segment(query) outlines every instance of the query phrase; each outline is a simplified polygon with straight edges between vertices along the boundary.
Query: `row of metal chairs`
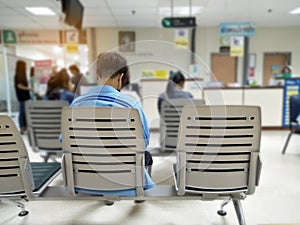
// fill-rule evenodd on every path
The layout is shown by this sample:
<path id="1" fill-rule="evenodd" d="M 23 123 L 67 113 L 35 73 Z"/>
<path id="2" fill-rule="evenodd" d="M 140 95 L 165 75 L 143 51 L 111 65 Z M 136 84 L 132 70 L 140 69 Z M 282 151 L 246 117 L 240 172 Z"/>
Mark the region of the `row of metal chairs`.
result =
<path id="1" fill-rule="evenodd" d="M 28 124 L 28 136 L 34 152 L 39 152 L 40 155 L 46 163 L 50 158 L 55 161 L 55 156 L 61 157 L 62 151 L 61 143 L 58 138 L 61 132 L 60 119 L 61 121 L 61 111 L 63 107 L 68 106 L 68 102 L 56 101 L 28 101 L 26 104 L 26 116 Z M 160 125 L 160 152 L 174 152 L 176 148 L 179 124 L 183 107 L 190 105 L 198 106 L 205 105 L 205 101 L 202 99 L 169 99 L 162 102 Z M 289 124 L 290 132 L 284 145 L 282 152 L 282 154 L 285 154 L 288 145 L 292 134 L 299 133 L 299 122 L 296 120 L 300 112 L 300 97 L 296 95 L 289 98 L 289 112 L 290 122 Z"/>
<path id="2" fill-rule="evenodd" d="M 102 107 L 64 107 L 61 120 L 62 134 L 63 157 L 61 167 L 65 187 L 49 186 L 37 197 L 32 195 L 33 191 L 31 179 L 32 175 L 29 168 L 29 162 L 23 142 L 15 126 L 8 116 L 1 116 L 0 155 L 0 195 L 1 201 L 6 201 L 18 193 L 22 196 L 34 200 L 41 200 L 49 198 L 60 199 L 86 199 L 95 198 L 94 194 L 101 195 L 102 200 L 119 200 L 123 199 L 146 200 L 174 200 L 183 199 L 224 200 L 219 215 L 226 215 L 223 207 L 229 200 L 233 201 L 237 215 L 240 224 L 246 224 L 241 205 L 240 200 L 254 193 L 255 188 L 258 184 L 261 167 L 261 163 L 259 158 L 261 127 L 260 108 L 253 106 L 185 106 L 182 111 L 178 132 L 177 161 L 173 166 L 174 176 L 174 185 L 157 185 L 152 189 L 144 190 L 144 169 L 143 160 L 144 142 L 140 118 L 137 109 Z M 103 191 L 127 190 L 133 188 L 136 192 L 136 196 L 115 196 L 103 193 Z M 90 190 L 92 194 L 87 194 L 85 190 Z M 26 214 L 26 210 L 22 210 L 21 215 Z M 16 182 L 19 188 L 15 190 Z M 20 164 L 24 159 L 26 163 Z M 11 164 L 13 158 L 15 164 Z M 23 155 L 18 154 L 23 151 Z"/>

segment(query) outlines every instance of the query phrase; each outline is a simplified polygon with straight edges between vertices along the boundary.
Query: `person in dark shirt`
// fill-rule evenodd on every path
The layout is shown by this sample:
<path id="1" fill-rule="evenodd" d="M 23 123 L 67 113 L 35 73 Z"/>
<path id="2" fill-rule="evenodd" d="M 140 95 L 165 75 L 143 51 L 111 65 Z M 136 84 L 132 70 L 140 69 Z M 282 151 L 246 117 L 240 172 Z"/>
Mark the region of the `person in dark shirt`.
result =
<path id="1" fill-rule="evenodd" d="M 179 71 L 178 71 L 175 73 L 170 75 L 169 79 L 167 84 L 166 91 L 160 94 L 158 100 L 158 105 L 157 103 L 159 113 L 161 113 L 161 106 L 163 101 L 169 99 L 174 99 L 183 98 L 192 99 L 193 97 L 193 95 L 189 92 L 181 90 L 184 88 L 185 80 L 185 78 L 183 74 Z"/>
<path id="2" fill-rule="evenodd" d="M 14 79 L 16 94 L 19 104 L 19 116 L 18 120 L 20 129 L 20 133 L 23 134 L 26 130 L 27 125 L 26 121 L 25 112 L 25 101 L 29 100 L 31 98 L 30 95 L 30 91 L 33 91 L 33 88 L 29 87 L 26 75 L 26 64 L 23 60 L 18 60 L 16 64 L 15 76 Z"/>

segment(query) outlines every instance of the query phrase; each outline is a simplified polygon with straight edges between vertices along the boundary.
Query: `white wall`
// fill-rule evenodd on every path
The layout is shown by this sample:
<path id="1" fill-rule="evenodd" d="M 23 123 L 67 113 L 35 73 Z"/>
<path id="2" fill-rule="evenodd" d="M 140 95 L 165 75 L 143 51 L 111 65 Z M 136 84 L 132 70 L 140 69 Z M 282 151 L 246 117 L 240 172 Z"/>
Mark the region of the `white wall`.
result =
<path id="1" fill-rule="evenodd" d="M 300 36 L 300 26 L 298 27 L 273 27 L 269 28 L 259 27 L 256 30 L 256 35 L 250 38 L 250 44 L 249 48 L 250 53 L 255 53 L 257 58 L 256 63 L 255 78 L 258 84 L 263 84 L 263 56 L 264 52 L 292 52 L 292 65 L 294 74 L 300 74 L 300 48 L 299 40 Z M 96 46 L 90 46 L 88 48 L 95 47 L 97 54 L 104 51 L 111 50 L 118 47 L 118 31 L 135 31 L 136 35 L 136 41 L 147 40 L 159 40 L 173 42 L 174 36 L 174 29 L 158 28 L 120 29 L 122 30 L 112 28 L 95 28 L 95 38 Z M 205 62 L 201 62 L 202 67 L 202 77 L 207 78 L 207 70 L 210 66 L 210 59 L 211 53 L 219 52 L 219 31 L 218 27 L 197 27 L 196 42 L 196 54 Z M 178 57 L 177 56 L 176 64 L 183 68 L 187 68 L 189 63 L 189 56 L 183 52 L 177 53 Z M 243 58 L 239 58 L 238 69 L 238 81 L 241 82 L 242 78 L 242 70 Z M 162 54 L 157 54 L 163 50 L 159 48 L 148 49 L 146 50 L 152 52 L 154 57 Z M 135 58 L 143 58 L 144 56 L 125 54 L 129 62 Z M 208 66 L 204 66 L 206 62 Z M 134 73 L 133 76 L 137 76 Z"/>

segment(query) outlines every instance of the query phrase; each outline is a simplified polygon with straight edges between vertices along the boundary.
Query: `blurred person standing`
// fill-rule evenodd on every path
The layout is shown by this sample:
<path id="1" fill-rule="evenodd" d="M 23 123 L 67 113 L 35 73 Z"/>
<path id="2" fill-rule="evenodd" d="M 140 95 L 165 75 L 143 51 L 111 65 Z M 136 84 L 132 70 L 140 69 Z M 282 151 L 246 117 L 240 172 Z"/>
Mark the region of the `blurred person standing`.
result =
<path id="1" fill-rule="evenodd" d="M 16 94 L 19 104 L 19 116 L 18 120 L 20 129 L 20 133 L 23 134 L 26 130 L 27 126 L 25 114 L 25 101 L 29 100 L 31 99 L 30 95 L 30 91 L 34 91 L 34 89 L 29 86 L 26 74 L 26 64 L 23 60 L 18 60 L 16 63 L 15 75 L 14 80 Z"/>
<path id="2" fill-rule="evenodd" d="M 35 87 L 35 83 L 34 79 L 35 73 L 35 68 L 32 66 L 30 69 L 29 85 L 33 90 Z M 35 94 L 33 91 L 30 92 L 31 100 L 35 100 L 36 99 Z"/>
<path id="3" fill-rule="evenodd" d="M 77 87 L 78 89 L 80 85 L 88 83 L 87 82 L 87 81 L 85 77 L 80 71 L 78 67 L 74 64 L 70 66 L 69 65 L 69 69 L 73 76 L 72 77 L 72 82 L 74 86 L 73 91 L 73 92 L 77 92 Z"/>

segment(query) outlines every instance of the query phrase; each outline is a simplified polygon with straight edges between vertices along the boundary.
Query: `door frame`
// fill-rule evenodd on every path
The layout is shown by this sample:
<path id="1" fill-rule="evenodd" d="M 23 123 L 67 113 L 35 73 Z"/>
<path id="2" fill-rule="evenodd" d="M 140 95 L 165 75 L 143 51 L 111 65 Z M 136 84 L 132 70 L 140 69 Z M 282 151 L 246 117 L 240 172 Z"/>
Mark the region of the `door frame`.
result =
<path id="1" fill-rule="evenodd" d="M 279 55 L 277 54 L 286 55 L 287 57 L 287 65 L 291 65 L 292 61 L 292 52 L 284 51 L 275 51 L 273 52 L 263 52 L 263 63 L 262 67 L 263 67 L 262 69 L 263 73 L 262 71 L 263 76 L 262 77 L 263 84 L 264 86 L 265 76 L 264 71 L 266 62 L 265 60 L 265 56 L 268 55 Z"/>

